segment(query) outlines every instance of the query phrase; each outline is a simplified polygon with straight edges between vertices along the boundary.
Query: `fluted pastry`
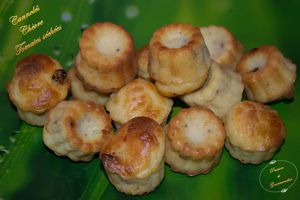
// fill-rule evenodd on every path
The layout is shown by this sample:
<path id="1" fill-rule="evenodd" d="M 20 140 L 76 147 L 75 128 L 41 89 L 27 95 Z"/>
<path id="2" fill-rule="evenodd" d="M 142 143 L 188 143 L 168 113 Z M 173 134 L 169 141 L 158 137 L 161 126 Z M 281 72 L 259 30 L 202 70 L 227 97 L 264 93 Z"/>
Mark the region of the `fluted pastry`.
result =
<path id="1" fill-rule="evenodd" d="M 66 73 L 62 68 L 58 61 L 46 55 L 38 54 L 33 54 L 24 58 L 18 62 L 13 76 L 11 81 L 8 83 L 7 88 L 8 93 L 11 100 L 17 108 L 20 118 L 30 124 L 41 126 L 44 124 L 46 113 L 58 103 L 64 99 L 65 99 L 68 93 L 68 89 L 70 84 Z"/>
<path id="2" fill-rule="evenodd" d="M 285 127 L 281 119 L 276 111 L 263 104 L 247 101 L 236 103 L 228 113 L 225 120 L 226 136 L 226 140 L 225 145 L 232 157 L 237 158 L 240 162 L 245 163 L 258 164 L 266 160 L 270 160 L 278 149 L 279 149 L 283 142 L 286 134 Z"/>
<path id="3" fill-rule="evenodd" d="M 281 52 L 274 46 L 261 46 L 263 47 L 256 48 L 252 50 L 243 56 L 239 63 L 237 67 L 237 71 L 242 75 L 242 79 L 245 85 L 245 89 L 248 99 L 256 102 L 265 103 L 278 100 L 285 98 L 292 98 L 294 94 L 294 85 L 296 78 L 296 65 L 289 60 L 285 58 Z"/>
<path id="4" fill-rule="evenodd" d="M 153 119 L 160 124 L 165 122 L 172 108 L 173 103 L 172 99 L 162 96 L 157 90 L 154 84 L 150 82 L 139 78 L 132 81 L 125 86 L 121 88 L 118 92 L 113 94 L 107 104 L 106 109 L 108 110 L 113 121 L 120 125 L 124 124 L 129 120 L 135 117 L 142 116 L 149 117 Z"/>
<path id="5" fill-rule="evenodd" d="M 149 72 L 149 65 L 150 63 L 149 58 L 150 56 L 149 45 L 146 46 L 140 49 L 137 53 L 135 60 L 135 64 L 137 65 L 138 71 L 138 77 L 148 80 L 152 80 L 151 79 Z"/>
<path id="6" fill-rule="evenodd" d="M 199 88 L 205 81 L 207 77 L 209 68 L 211 64 L 211 61 L 208 50 L 206 46 L 203 38 L 199 29 L 187 24 L 171 24 L 162 27 L 155 32 L 152 37 L 149 44 L 150 52 L 150 63 L 149 67 L 150 75 L 154 80 L 159 92 L 166 96 L 170 97 L 177 96 L 189 93 Z"/>
<path id="7" fill-rule="evenodd" d="M 141 195 L 153 191 L 160 183 L 164 176 L 164 163 L 165 141 L 165 136 L 163 130 L 158 123 L 150 118 L 144 117 L 137 117 L 132 119 L 122 126 L 116 135 L 115 134 L 106 145 L 103 152 L 100 155 L 104 168 L 111 183 L 115 186 L 118 191 L 131 195 Z"/>
<path id="8" fill-rule="evenodd" d="M 107 102 L 109 99 L 110 94 L 107 94 L 101 93 L 85 88 L 84 85 L 80 79 L 79 80 L 76 74 L 76 69 L 73 67 L 69 70 L 68 75 L 68 76 L 71 82 L 71 91 L 73 99 L 82 100 L 91 101 L 97 104 L 105 106 Z"/>
<path id="9" fill-rule="evenodd" d="M 235 70 L 235 68 L 243 54 L 243 45 L 237 40 L 233 34 L 224 27 L 223 26 L 219 26 L 211 25 L 212 26 L 205 27 L 201 27 L 200 30 L 204 38 L 204 40 L 208 48 L 211 58 L 215 61 L 223 66 L 228 67 L 233 70 Z"/>
<path id="10" fill-rule="evenodd" d="M 206 108 L 197 106 L 182 110 L 174 117 L 173 117 L 167 126 L 166 147 L 166 161 L 174 171 L 184 173 L 190 176 L 201 174 L 205 174 L 211 171 L 214 166 L 218 163 L 223 149 L 225 136 L 225 131 L 222 120 L 215 115 L 212 111 Z"/>
<path id="11" fill-rule="evenodd" d="M 133 40 L 130 34 L 121 27 L 115 24 L 109 22 L 99 23 L 97 22 L 85 30 L 80 40 L 80 54 L 77 56 L 75 66 L 77 69 L 78 74 L 80 78 L 86 86 L 101 93 L 110 93 L 116 91 L 135 77 L 137 73 L 137 69 L 133 62 L 135 52 Z"/>
<path id="12" fill-rule="evenodd" d="M 49 112 L 44 126 L 43 135 L 44 144 L 58 156 L 66 156 L 74 161 L 90 161 L 94 155 L 102 150 L 104 145 L 113 133 L 110 116 L 105 111 L 103 106 L 87 101 L 71 100 L 73 101 L 65 101 L 61 102 Z"/>
<path id="13" fill-rule="evenodd" d="M 208 107 L 210 109 L 217 115 L 222 118 L 230 108 L 237 102 L 241 101 L 243 93 L 244 87 L 240 75 L 227 68 L 222 68 L 217 62 L 213 62 L 209 72 L 209 76 L 204 85 L 199 89 L 192 93 L 182 96 L 181 99 L 190 106 L 195 106 L 195 105 Z"/>

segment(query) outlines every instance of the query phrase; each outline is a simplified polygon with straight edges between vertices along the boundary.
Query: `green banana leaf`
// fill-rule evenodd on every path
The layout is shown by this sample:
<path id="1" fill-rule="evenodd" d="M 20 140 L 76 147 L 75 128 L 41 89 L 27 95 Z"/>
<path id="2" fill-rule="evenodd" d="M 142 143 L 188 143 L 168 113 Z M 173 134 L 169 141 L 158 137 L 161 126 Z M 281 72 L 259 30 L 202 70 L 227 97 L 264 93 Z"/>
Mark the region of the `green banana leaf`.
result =
<path id="1" fill-rule="evenodd" d="M 249 1 L 231 0 L 133 0 L 64 0 L 1 0 L 0 5 L 0 132 L 0 199 L 80 199 L 84 200 L 89 199 L 197 199 L 300 199 L 300 183 L 298 179 L 287 191 L 280 193 L 266 191 L 262 186 L 260 179 L 261 172 L 268 167 L 268 161 L 258 165 L 244 165 L 235 160 L 224 149 L 220 164 L 208 174 L 191 177 L 171 171 L 167 165 L 164 180 L 154 192 L 140 197 L 130 197 L 118 192 L 110 183 L 98 158 L 88 163 L 76 163 L 64 158 L 56 156 L 44 146 L 42 138 L 42 128 L 31 126 L 19 120 L 15 108 L 8 99 L 5 86 L 11 78 L 17 62 L 21 59 L 33 53 L 40 53 L 47 54 L 59 60 L 66 70 L 72 65 L 74 57 L 78 50 L 78 41 L 84 28 L 98 21 L 110 21 L 123 26 L 132 34 L 137 48 L 146 45 L 156 29 L 166 24 L 177 22 L 191 23 L 195 26 L 222 25 L 228 28 L 244 45 L 247 50 L 266 44 L 277 46 L 287 58 L 291 59 L 296 64 L 300 63 L 300 2 L 295 0 L 253 0 Z M 300 112 L 300 101 L 297 95 L 300 91 L 299 80 L 296 81 L 295 99 L 269 104 L 272 108 L 276 109 L 282 118 L 287 128 L 287 137 L 284 144 L 273 160 L 284 160 L 293 164 L 292 171 L 300 168 L 300 121 L 298 117 Z M 25 41 L 29 43 L 50 29 L 61 24 L 62 29 L 29 49 L 17 55 L 15 46 Z M 35 5 L 39 5 L 39 11 L 15 25 L 10 22 L 10 17 L 16 15 L 20 16 L 31 10 Z M 22 26 L 35 23 L 43 20 L 43 25 L 25 35 L 18 30 Z M 181 104 L 177 103 L 172 112 L 171 117 L 175 115 L 181 108 Z M 295 172 L 290 172 L 296 178 Z"/>

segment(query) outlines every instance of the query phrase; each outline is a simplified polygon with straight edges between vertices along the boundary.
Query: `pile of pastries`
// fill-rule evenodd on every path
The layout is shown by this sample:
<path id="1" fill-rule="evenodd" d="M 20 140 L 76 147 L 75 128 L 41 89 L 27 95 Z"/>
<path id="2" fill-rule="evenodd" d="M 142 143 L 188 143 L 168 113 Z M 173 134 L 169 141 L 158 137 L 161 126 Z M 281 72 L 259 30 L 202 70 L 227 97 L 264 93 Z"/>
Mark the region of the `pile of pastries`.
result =
<path id="1" fill-rule="evenodd" d="M 66 73 L 58 61 L 46 55 L 33 54 L 18 62 L 13 77 L 7 85 L 8 95 L 18 111 L 20 118 L 31 125 L 44 126 L 43 137 L 46 146 L 59 156 L 65 156 L 74 161 L 90 161 L 95 155 L 99 155 L 110 182 L 121 192 L 131 195 L 140 195 L 153 191 L 164 178 L 164 166 L 166 162 L 173 171 L 191 176 L 208 173 L 219 163 L 224 145 L 233 158 L 243 163 L 258 164 L 273 157 L 282 144 L 286 136 L 285 126 L 277 112 L 263 104 L 293 97 L 294 85 L 296 78 L 296 66 L 274 46 L 262 46 L 244 54 L 243 45 L 226 28 L 219 26 L 197 27 L 187 24 L 172 24 L 166 25 L 155 31 L 148 44 L 140 50 L 135 49 L 132 36 L 121 26 L 108 22 L 94 24 L 84 31 L 79 43 L 79 50 L 72 68 Z M 172 109 L 174 97 L 187 104 L 187 108 L 181 110 L 170 120 L 169 115 Z M 242 102 L 243 92 L 248 100 Z"/>

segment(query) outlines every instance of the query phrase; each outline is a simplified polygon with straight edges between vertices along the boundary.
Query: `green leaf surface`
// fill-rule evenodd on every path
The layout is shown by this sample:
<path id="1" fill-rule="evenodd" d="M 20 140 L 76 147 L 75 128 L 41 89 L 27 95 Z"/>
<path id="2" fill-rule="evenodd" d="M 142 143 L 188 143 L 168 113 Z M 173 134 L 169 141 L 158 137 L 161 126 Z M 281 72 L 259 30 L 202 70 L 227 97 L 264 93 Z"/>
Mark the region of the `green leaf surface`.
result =
<path id="1" fill-rule="evenodd" d="M 230 0 L 155 0 L 151 1 L 141 0 L 70 0 L 66 1 L 56 0 L 47 1 L 43 0 L 1 0 L 0 5 L 0 155 L 0 199 L 139 199 L 266 199 L 300 199 L 300 186 L 299 179 L 286 193 L 272 193 L 264 191 L 259 183 L 259 174 L 268 162 L 257 165 L 244 165 L 235 160 L 224 150 L 219 165 L 208 174 L 191 177 L 171 171 L 167 165 L 164 180 L 154 192 L 140 197 L 130 197 L 118 192 L 110 183 L 97 156 L 90 163 L 76 163 L 64 158 L 58 157 L 44 146 L 42 138 L 42 128 L 30 126 L 20 121 L 15 108 L 8 99 L 5 86 L 11 78 L 17 62 L 21 59 L 33 53 L 40 53 L 47 54 L 57 59 L 66 70 L 71 66 L 74 58 L 78 51 L 78 41 L 84 28 L 98 21 L 111 21 L 121 25 L 132 34 L 137 48 L 147 45 L 155 30 L 166 24 L 178 22 L 190 23 L 196 26 L 205 26 L 213 24 L 226 26 L 244 45 L 246 50 L 263 45 L 276 45 L 286 57 L 292 60 L 295 64 L 300 64 L 300 13 L 300 2 L 295 0 L 254 0 L 250 1 Z M 270 104 L 280 114 L 287 128 L 287 137 L 285 143 L 273 159 L 280 160 L 287 160 L 293 163 L 300 170 L 300 144 L 300 126 L 299 122 L 300 104 L 298 96 L 300 91 L 299 80 L 297 80 L 294 99 L 290 101 L 283 101 Z M 31 41 L 40 36 L 52 27 L 61 24 L 62 30 L 45 40 L 19 55 L 15 55 L 15 46 L 23 41 Z M 41 11 L 14 26 L 9 21 L 9 17 L 13 15 L 21 15 L 31 10 L 33 5 L 39 5 Z M 20 26 L 35 23 L 44 20 L 44 25 L 26 35 L 22 35 L 19 31 Z M 170 118 L 186 106 L 176 99 Z"/>

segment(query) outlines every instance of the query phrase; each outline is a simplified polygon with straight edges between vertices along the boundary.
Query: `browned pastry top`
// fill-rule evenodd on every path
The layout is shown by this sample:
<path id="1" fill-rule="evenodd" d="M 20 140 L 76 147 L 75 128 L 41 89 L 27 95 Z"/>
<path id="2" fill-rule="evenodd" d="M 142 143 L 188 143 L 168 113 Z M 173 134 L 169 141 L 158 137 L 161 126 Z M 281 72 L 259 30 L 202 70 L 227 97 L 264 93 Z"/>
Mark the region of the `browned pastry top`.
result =
<path id="1" fill-rule="evenodd" d="M 209 157 L 210 158 L 214 157 L 216 153 L 220 152 L 224 145 L 225 134 L 225 130 L 222 122 L 220 118 L 215 115 L 212 111 L 204 107 L 197 106 L 182 110 L 174 117 L 173 117 L 167 127 L 167 136 L 173 149 L 178 152 L 182 156 L 190 157 L 195 160 L 198 160 Z"/>
<path id="2" fill-rule="evenodd" d="M 225 123 L 227 136 L 232 144 L 241 148 L 245 150 L 252 151 L 265 151 L 271 148 L 278 148 L 282 143 L 284 139 L 286 134 L 285 129 L 283 122 L 279 116 L 276 111 L 262 104 L 249 101 L 243 101 L 234 105 L 227 115 Z"/>
<path id="3" fill-rule="evenodd" d="M 48 56 L 39 54 L 33 54 L 23 59 L 18 62 L 12 79 L 8 85 L 8 91 L 10 98 L 16 106 L 20 109 L 24 111 L 29 111 L 38 114 L 42 113 L 50 109 L 66 97 L 70 83 L 65 72 L 57 61 Z"/>
<path id="4" fill-rule="evenodd" d="M 96 68 L 102 72 L 107 72 L 122 67 L 123 64 L 133 59 L 134 53 L 134 45 L 133 40 L 130 34 L 124 30 L 124 28 L 115 24 L 108 22 L 101 23 L 97 22 L 84 31 L 82 36 L 80 40 L 80 53 L 83 59 L 87 62 L 90 67 Z"/>
<path id="5" fill-rule="evenodd" d="M 115 173 L 125 179 L 138 178 L 144 178 L 157 171 L 162 160 L 164 155 L 164 134 L 162 129 L 159 124 L 150 118 L 144 117 L 137 117 L 132 119 L 122 126 L 119 130 L 117 134 L 113 136 L 104 149 L 100 156 L 105 167 L 107 171 L 108 169 L 111 173 Z"/>

